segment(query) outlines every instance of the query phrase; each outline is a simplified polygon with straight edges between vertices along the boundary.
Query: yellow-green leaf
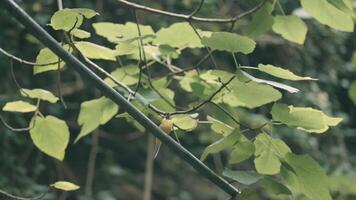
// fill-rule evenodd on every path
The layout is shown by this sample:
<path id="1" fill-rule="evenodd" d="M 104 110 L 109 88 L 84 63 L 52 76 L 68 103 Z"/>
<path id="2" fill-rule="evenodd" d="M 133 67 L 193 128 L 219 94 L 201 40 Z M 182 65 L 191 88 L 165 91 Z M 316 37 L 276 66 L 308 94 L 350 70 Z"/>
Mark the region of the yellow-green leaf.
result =
<path id="1" fill-rule="evenodd" d="M 60 190 L 67 191 L 72 191 L 77 190 L 81 187 L 77 185 L 70 182 L 64 181 L 58 181 L 53 184 L 51 184 L 51 187 L 53 187 Z"/>
<path id="2" fill-rule="evenodd" d="M 326 131 L 330 126 L 335 126 L 342 121 L 342 118 L 338 118 L 330 117 L 325 114 L 321 111 L 308 107 L 297 107 L 289 106 L 282 104 L 276 103 L 273 107 L 271 112 L 273 120 L 281 122 L 291 127 L 295 127 L 299 129 L 303 130 L 307 132 L 318 133 L 322 133 Z"/>
<path id="3" fill-rule="evenodd" d="M 89 19 L 99 14 L 93 10 L 84 8 L 78 8 L 70 9 L 66 8 L 55 12 L 51 19 L 51 23 L 50 25 L 54 28 L 52 29 L 59 30 L 69 31 L 72 29 L 80 27 L 83 22 L 83 18 L 85 18 Z"/>
<path id="4" fill-rule="evenodd" d="M 46 154 L 57 159 L 61 161 L 64 159 L 65 154 L 65 150 L 68 144 L 69 140 L 69 135 L 70 135 L 68 127 L 64 121 L 53 116 L 47 116 L 44 118 L 38 116 L 33 118 L 31 122 L 34 126 L 30 131 L 30 135 L 32 140 L 36 147 Z"/>
<path id="5" fill-rule="evenodd" d="M 230 164 L 240 163 L 241 162 L 247 159 L 253 155 L 255 151 L 255 147 L 253 143 L 249 140 L 245 138 L 243 139 L 241 139 L 238 143 L 234 145 L 234 148 L 230 154 L 229 163 Z"/>
<path id="6" fill-rule="evenodd" d="M 232 133 L 224 137 L 217 141 L 205 148 L 205 149 L 200 159 L 204 161 L 209 154 L 217 153 L 225 149 L 231 148 L 241 137 L 240 131 L 237 129 L 235 129 Z"/>
<path id="7" fill-rule="evenodd" d="M 116 57 L 118 53 L 114 50 L 110 49 L 106 47 L 102 46 L 89 42 L 81 41 L 83 42 L 76 42 L 75 45 L 82 54 L 86 57 L 92 59 L 100 59 L 107 60 L 116 61 Z"/>
<path id="8" fill-rule="evenodd" d="M 197 123 L 198 123 L 197 119 L 193 119 L 190 115 L 174 115 L 176 116 L 172 116 L 172 120 L 175 126 L 176 126 L 180 129 L 188 131 L 191 130 L 195 129 L 197 127 Z"/>
<path id="9" fill-rule="evenodd" d="M 120 24 L 105 22 L 101 22 L 99 23 L 94 23 L 93 26 L 97 34 L 106 38 L 111 42 L 115 43 L 124 42 L 129 42 L 133 39 L 138 39 L 139 35 L 136 23 L 128 22 L 125 24 Z M 140 30 L 142 39 L 143 38 L 144 43 L 151 41 L 155 34 L 151 26 L 148 26 L 140 25 Z"/>
<path id="10" fill-rule="evenodd" d="M 118 111 L 118 106 L 113 102 L 109 99 L 105 97 L 101 97 L 101 98 L 88 101 L 82 102 L 78 119 L 78 124 L 82 126 L 79 134 L 75 140 L 76 143 L 80 138 L 81 138 L 88 134 L 94 130 L 100 125 L 102 125 L 106 123 L 114 116 L 115 116 Z"/>
<path id="11" fill-rule="evenodd" d="M 274 19 L 274 23 L 272 28 L 274 32 L 278 33 L 279 34 L 284 38 L 288 40 L 299 44 L 303 44 L 307 33 L 307 27 L 303 21 L 304 20 L 302 20 L 296 16 L 292 15 L 288 16 L 276 16 Z"/>
<path id="12" fill-rule="evenodd" d="M 268 64 L 269 65 L 259 64 L 258 67 L 259 70 L 263 72 L 267 73 L 273 76 L 284 79 L 292 80 L 296 81 L 303 80 L 318 80 L 310 77 L 303 77 L 299 76 L 288 70 L 278 67 Z"/>
<path id="13" fill-rule="evenodd" d="M 348 94 L 351 100 L 352 100 L 355 105 L 356 105 L 356 81 L 353 81 L 350 86 L 348 90 Z"/>
<path id="14" fill-rule="evenodd" d="M 130 65 L 126 66 L 118 68 L 112 72 L 111 73 L 112 76 L 116 79 L 122 83 L 126 85 L 133 85 L 137 83 L 138 81 L 138 76 L 139 70 L 138 66 L 134 65 Z M 112 87 L 116 87 L 118 85 L 115 83 L 109 78 L 105 78 L 104 81 L 109 85 Z"/>
<path id="15" fill-rule="evenodd" d="M 2 109 L 3 111 L 12 112 L 18 112 L 23 113 L 32 112 L 36 111 L 37 107 L 36 106 L 31 104 L 27 102 L 21 101 L 12 101 L 14 102 L 9 102 L 5 104 L 5 105 Z"/>
<path id="16" fill-rule="evenodd" d="M 290 148 L 281 140 L 279 139 L 275 139 L 271 138 L 268 134 L 262 133 L 257 136 L 257 137 L 254 143 L 255 147 L 255 158 L 254 163 L 257 171 L 261 174 L 271 175 L 278 174 L 280 171 L 281 163 L 281 159 L 283 159 L 288 152 L 291 152 Z"/>
<path id="17" fill-rule="evenodd" d="M 213 49 L 218 50 L 232 52 L 240 52 L 244 54 L 248 54 L 252 52 L 255 48 L 256 42 L 249 38 L 250 37 L 242 36 L 237 34 L 226 32 L 215 32 L 209 37 L 203 37 L 202 40 L 202 44 Z"/>
<path id="18" fill-rule="evenodd" d="M 289 152 L 285 157 L 286 162 L 293 170 L 296 176 L 297 181 L 301 191 L 308 199 L 317 200 L 330 200 L 332 199 L 330 195 L 329 188 L 328 178 L 321 166 L 313 159 L 308 155 L 296 155 Z"/>
<path id="19" fill-rule="evenodd" d="M 354 22 L 352 18 L 349 14 L 342 11 L 338 9 L 327 1 L 328 0 L 300 0 L 303 8 L 313 17 L 321 23 L 329 26 L 332 28 L 342 31 L 353 32 L 354 28 Z"/>
<path id="20" fill-rule="evenodd" d="M 153 42 L 157 45 L 170 45 L 171 47 L 182 48 L 188 47 L 191 48 L 202 48 L 203 46 L 199 38 L 192 27 L 186 22 L 181 22 L 179 23 L 175 23 L 170 26 L 169 27 L 160 29 L 156 34 L 156 37 Z M 201 36 L 210 36 L 211 33 L 197 29 L 197 30 Z"/>
<path id="21" fill-rule="evenodd" d="M 63 67 L 65 63 L 62 61 L 58 64 L 59 59 L 57 55 L 53 53 L 50 49 L 46 48 L 42 48 L 36 58 L 36 64 L 38 64 L 39 65 L 35 65 L 33 71 L 34 74 L 37 74 L 49 71 L 56 70 Z M 68 45 L 64 45 L 63 47 L 64 49 L 68 49 Z M 50 63 L 54 63 L 55 64 L 50 64 Z M 45 65 L 45 64 L 49 64 L 50 65 Z"/>
<path id="22" fill-rule="evenodd" d="M 242 106 L 242 107 L 253 108 L 261 106 L 268 103 L 276 101 L 282 97 L 282 95 L 279 91 L 268 85 L 256 83 L 252 81 L 246 83 L 238 80 L 233 80 L 229 86 L 231 92 L 226 93 L 222 98 L 223 102 L 233 107 Z"/>
<path id="23" fill-rule="evenodd" d="M 21 94 L 26 97 L 37 99 L 39 99 L 50 102 L 51 103 L 56 103 L 58 101 L 58 97 L 57 97 L 50 92 L 46 90 L 42 89 L 21 89 Z"/>
<path id="24" fill-rule="evenodd" d="M 92 34 L 88 32 L 80 29 L 75 29 L 71 31 L 71 34 L 76 37 L 82 39 L 89 38 L 91 35 Z"/>

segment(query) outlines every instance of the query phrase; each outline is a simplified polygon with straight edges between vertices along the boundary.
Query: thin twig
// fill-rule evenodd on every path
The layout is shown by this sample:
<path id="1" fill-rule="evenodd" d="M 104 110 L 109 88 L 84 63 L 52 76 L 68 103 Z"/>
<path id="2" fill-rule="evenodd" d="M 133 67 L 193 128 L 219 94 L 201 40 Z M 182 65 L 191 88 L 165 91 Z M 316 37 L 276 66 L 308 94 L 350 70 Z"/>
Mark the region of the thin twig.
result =
<path id="1" fill-rule="evenodd" d="M 206 22 L 223 23 L 229 23 L 236 20 L 237 19 L 231 18 L 227 19 L 215 18 L 206 18 L 198 17 L 171 12 L 161 10 L 152 8 L 138 4 L 124 0 L 117 0 L 117 2 L 121 3 L 128 6 L 133 7 L 133 8 L 142 10 L 157 14 L 164 15 L 168 16 L 182 19 L 186 20 L 190 19 L 196 21 Z"/>
<path id="2" fill-rule="evenodd" d="M 1 196 L 0 197 L 2 196 L 3 196 L 7 199 L 22 200 L 39 200 L 44 198 L 46 194 L 50 191 L 51 188 L 50 188 L 45 192 L 36 197 L 24 197 L 16 196 L 2 190 L 0 190 L 0 192 Z"/>
<path id="3" fill-rule="evenodd" d="M 93 184 L 95 173 L 96 157 L 97 157 L 99 141 L 99 133 L 97 130 L 92 133 L 92 141 L 91 148 L 88 161 L 87 173 L 86 177 L 85 190 L 85 195 L 88 197 L 92 197 L 92 192 Z"/>
<path id="4" fill-rule="evenodd" d="M 223 83 L 222 83 L 221 87 L 217 90 L 208 98 L 200 103 L 187 110 L 180 111 L 176 111 L 167 113 L 159 113 L 162 114 L 172 116 L 172 115 L 183 114 L 191 113 L 197 110 L 206 104 L 212 101 L 212 99 L 226 87 L 232 80 L 236 78 L 236 76 L 232 76 L 227 82 Z"/>
<path id="5" fill-rule="evenodd" d="M 151 200 L 152 187 L 154 170 L 154 148 L 155 140 L 154 136 L 150 135 L 148 135 L 147 140 L 147 146 L 146 157 L 145 170 L 144 189 L 143 196 L 143 200 Z"/>
<path id="6" fill-rule="evenodd" d="M 144 65 L 146 69 L 148 80 L 148 82 L 151 88 L 152 89 L 170 106 L 175 109 L 177 109 L 175 105 L 174 105 L 164 96 L 155 88 L 152 82 L 151 77 L 150 71 L 148 67 L 147 66 L 147 60 L 146 55 L 143 44 L 143 43 L 141 35 L 142 36 L 141 30 L 139 24 L 139 20 L 137 16 L 137 14 L 135 11 L 135 21 L 137 25 L 137 28 L 139 39 L 138 39 L 140 44 L 139 46 L 140 52 L 139 57 L 140 55 L 140 61 L 143 62 Z"/>
<path id="7" fill-rule="evenodd" d="M 139 57 L 140 59 L 138 63 L 139 71 L 139 75 L 137 84 L 133 95 L 134 95 L 138 92 L 140 85 L 141 87 L 142 74 L 142 70 L 143 72 L 141 64 L 142 53 L 141 48 L 139 48 Z M 136 9 L 132 9 L 133 15 L 136 21 L 136 24 L 139 37 L 140 37 L 141 33 L 140 35 L 140 28 L 138 23 L 138 19 Z M 139 46 L 140 47 L 142 42 L 142 39 L 138 39 L 137 42 Z"/>
<path id="8" fill-rule="evenodd" d="M 57 89 L 58 95 L 62 104 L 65 109 L 67 109 L 67 106 L 65 102 L 62 94 L 61 85 L 61 75 L 60 64 L 61 60 L 58 56 L 58 60 L 57 75 L 57 81 L 56 86 L 57 84 Z"/>
<path id="9" fill-rule="evenodd" d="M 31 130 L 33 128 L 34 128 L 36 121 L 36 116 L 39 115 L 37 114 L 42 115 L 39 110 L 40 103 L 40 99 L 37 99 L 36 108 L 36 109 L 32 117 L 33 119 L 33 123 L 31 123 L 32 121 L 32 119 L 28 127 L 22 128 L 15 128 L 8 124 L 4 119 L 0 113 L 0 120 L 3 124 L 5 127 L 14 132 L 23 132 Z"/>
<path id="10" fill-rule="evenodd" d="M 213 64 L 216 69 L 218 68 L 217 64 L 212 54 L 212 52 L 209 47 L 205 47 L 208 53 L 209 58 L 210 57 Z M 201 42 L 202 38 L 198 31 L 191 21 L 189 21 L 189 23 L 192 28 L 197 36 L 198 36 Z"/>
<path id="11" fill-rule="evenodd" d="M 0 47 L 0 52 L 6 56 L 14 60 L 15 60 L 20 63 L 23 64 L 35 66 L 46 66 L 56 64 L 59 62 L 55 62 L 49 63 L 39 64 L 34 62 L 28 61 L 21 58 L 17 57 L 14 55 L 9 53 Z"/>
<path id="12" fill-rule="evenodd" d="M 194 15 L 198 13 L 202 7 L 204 3 L 204 0 L 201 0 L 199 5 L 189 16 L 191 17 L 188 19 L 191 19 Z"/>

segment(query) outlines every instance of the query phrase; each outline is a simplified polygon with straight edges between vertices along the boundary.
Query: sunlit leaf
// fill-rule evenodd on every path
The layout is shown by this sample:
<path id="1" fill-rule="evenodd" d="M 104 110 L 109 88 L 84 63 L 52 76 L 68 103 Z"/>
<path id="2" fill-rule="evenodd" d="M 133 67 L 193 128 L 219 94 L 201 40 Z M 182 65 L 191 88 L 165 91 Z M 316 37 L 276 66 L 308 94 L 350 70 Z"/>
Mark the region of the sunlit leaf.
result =
<path id="1" fill-rule="evenodd" d="M 132 42 L 132 39 L 138 39 L 139 34 L 138 31 L 137 24 L 132 22 L 128 22 L 125 24 L 120 24 L 105 22 L 100 22 L 98 23 L 93 23 L 93 26 L 97 34 L 104 37 L 110 41 L 110 42 L 117 43 L 121 42 L 128 43 Z M 155 34 L 153 30 L 150 26 L 140 25 L 140 30 L 142 38 L 144 43 L 147 42 L 151 41 Z"/>
<path id="2" fill-rule="evenodd" d="M 238 80 L 234 80 L 228 87 L 230 88 L 231 92 L 224 94 L 222 98 L 223 102 L 233 107 L 242 106 L 242 107 L 253 108 L 261 106 L 265 104 L 270 103 L 276 101 L 282 97 L 282 95 L 279 91 L 268 85 L 256 83 L 251 81 L 246 83 Z"/>
<path id="3" fill-rule="evenodd" d="M 348 14 L 338 9 L 327 1 L 328 0 L 300 0 L 303 8 L 313 17 L 321 23 L 329 26 L 332 28 L 342 31 L 352 32 L 354 29 L 354 23 L 352 17 Z"/>
<path id="4" fill-rule="evenodd" d="M 65 63 L 62 61 L 60 61 L 59 67 L 58 64 L 59 59 L 57 55 L 47 48 L 42 48 L 36 58 L 36 62 L 34 63 L 39 64 L 34 66 L 33 71 L 34 74 L 37 74 L 49 71 L 56 70 L 63 67 Z M 71 52 L 68 45 L 63 45 L 63 48 L 69 52 Z M 49 64 L 51 65 L 46 65 L 44 64 Z M 50 64 L 51 63 L 55 63 L 54 64 Z M 42 66 L 37 66 L 40 65 Z"/>
<path id="5" fill-rule="evenodd" d="M 67 191 L 72 191 L 77 190 L 81 187 L 77 185 L 70 182 L 64 181 L 58 181 L 53 184 L 51 184 L 51 187 L 53 187 L 60 190 Z"/>
<path id="6" fill-rule="evenodd" d="M 71 9 L 65 8 L 54 13 L 51 19 L 51 23 L 50 25 L 54 28 L 52 29 L 59 30 L 69 31 L 72 29 L 80 27 L 83 22 L 83 18 L 85 18 L 89 19 L 99 14 L 93 10 L 84 8 L 77 8 Z"/>
<path id="7" fill-rule="evenodd" d="M 7 102 L 3 108 L 2 109 L 3 111 L 12 112 L 18 112 L 23 113 L 32 112 L 36 111 L 37 107 L 36 106 L 31 104 L 27 102 L 21 101 L 14 101 L 12 102 Z"/>
<path id="8" fill-rule="evenodd" d="M 174 115 L 176 116 L 172 116 L 172 120 L 175 126 L 177 126 L 179 129 L 186 130 L 186 131 L 195 129 L 197 127 L 197 123 L 198 123 L 197 119 L 194 119 L 188 115 Z"/>
<path id="9" fill-rule="evenodd" d="M 191 48 L 199 48 L 203 47 L 200 40 L 199 36 L 195 33 L 194 29 L 186 22 L 181 22 L 179 23 L 175 23 L 170 26 L 166 28 L 161 29 L 157 32 L 156 37 L 153 42 L 157 45 L 169 45 L 173 47 L 180 48 L 188 47 Z M 202 31 L 198 29 L 197 31 L 199 32 L 200 36 L 210 36 L 211 32 Z"/>
<path id="10" fill-rule="evenodd" d="M 310 77 L 303 77 L 296 75 L 292 72 L 288 70 L 268 64 L 269 65 L 259 64 L 258 67 L 259 70 L 263 72 L 267 73 L 273 76 L 284 79 L 292 80 L 296 81 L 303 80 L 318 80 Z"/>
<path id="11" fill-rule="evenodd" d="M 274 23 L 272 28 L 274 32 L 279 34 L 284 38 L 288 40 L 299 44 L 303 44 L 307 33 L 307 27 L 303 21 L 301 19 L 294 15 L 286 16 L 281 16 L 279 15 L 274 18 Z"/>
<path id="12" fill-rule="evenodd" d="M 75 29 L 71 31 L 71 34 L 76 37 L 82 39 L 88 38 L 92 35 L 88 32 L 80 29 Z"/>
<path id="13" fill-rule="evenodd" d="M 22 88 L 21 90 L 21 94 L 26 97 L 37 99 L 39 99 L 50 102 L 51 103 L 56 103 L 58 101 L 58 97 L 57 97 L 50 92 L 46 90 L 42 89 L 26 89 Z"/>
<path id="14" fill-rule="evenodd" d="M 118 106 L 113 102 L 109 99 L 105 97 L 101 97 L 101 98 L 88 101 L 82 102 L 80 111 L 78 119 L 78 124 L 82 126 L 80 132 L 75 141 L 76 142 L 81 138 L 88 134 L 94 130 L 100 125 L 106 124 L 111 118 L 115 116 L 118 111 Z"/>
<path id="15" fill-rule="evenodd" d="M 46 154 L 57 159 L 61 161 L 64 159 L 65 154 L 65 150 L 69 142 L 69 129 L 67 125 L 64 121 L 53 116 L 47 116 L 44 118 L 38 116 L 33 118 L 31 122 L 34 126 L 30 131 L 30 135 L 32 140 L 36 147 Z"/>
<path id="16" fill-rule="evenodd" d="M 322 133 L 326 131 L 330 126 L 335 126 L 342 121 L 342 118 L 338 118 L 330 117 L 325 114 L 321 111 L 308 107 L 298 107 L 288 106 L 284 104 L 278 104 L 280 103 L 274 105 L 271 112 L 273 120 L 281 122 L 291 127 L 295 127 L 302 130 L 309 132 L 316 133 Z"/>
<path id="17" fill-rule="evenodd" d="M 89 42 L 81 41 L 83 42 L 76 42 L 75 45 L 82 54 L 86 57 L 92 59 L 99 59 L 116 61 L 117 52 L 116 51 L 103 46 L 102 46 Z"/>
<path id="18" fill-rule="evenodd" d="M 137 83 L 138 81 L 138 76 L 139 70 L 138 66 L 134 65 L 130 65 L 126 66 L 118 68 L 112 72 L 111 73 L 112 76 L 116 79 L 122 83 L 126 85 L 133 85 Z M 118 85 L 115 83 L 109 78 L 105 78 L 104 81 L 109 85 L 112 87 L 116 87 Z"/>
<path id="19" fill-rule="evenodd" d="M 209 37 L 203 37 L 202 40 L 203 45 L 207 46 L 213 49 L 224 51 L 233 52 L 240 52 L 244 54 L 248 54 L 252 52 L 255 48 L 256 43 L 251 39 L 245 36 L 242 36 L 237 34 L 226 32 L 215 32 Z"/>
<path id="20" fill-rule="evenodd" d="M 255 155 L 256 157 L 254 161 L 255 166 L 258 173 L 262 174 L 271 175 L 278 174 L 280 171 L 281 163 L 281 159 L 283 159 L 288 152 L 291 152 L 290 148 L 281 140 L 279 139 L 275 139 L 271 138 L 268 134 L 262 133 L 257 136 L 257 137 L 254 143 L 255 147 Z"/>

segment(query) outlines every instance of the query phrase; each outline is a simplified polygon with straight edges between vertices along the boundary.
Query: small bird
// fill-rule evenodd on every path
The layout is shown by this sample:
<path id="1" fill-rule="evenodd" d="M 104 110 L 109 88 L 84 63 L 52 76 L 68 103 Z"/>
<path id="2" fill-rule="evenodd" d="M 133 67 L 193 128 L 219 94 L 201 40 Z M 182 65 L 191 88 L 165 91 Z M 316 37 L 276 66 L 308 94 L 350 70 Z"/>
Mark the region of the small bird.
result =
<path id="1" fill-rule="evenodd" d="M 166 134 L 170 134 L 172 132 L 173 128 L 173 121 L 169 118 L 171 117 L 167 116 L 166 117 L 162 119 L 160 124 L 159 126 Z M 162 142 L 157 138 L 156 137 L 155 144 L 154 158 L 156 158 L 159 152 L 160 148 Z"/>

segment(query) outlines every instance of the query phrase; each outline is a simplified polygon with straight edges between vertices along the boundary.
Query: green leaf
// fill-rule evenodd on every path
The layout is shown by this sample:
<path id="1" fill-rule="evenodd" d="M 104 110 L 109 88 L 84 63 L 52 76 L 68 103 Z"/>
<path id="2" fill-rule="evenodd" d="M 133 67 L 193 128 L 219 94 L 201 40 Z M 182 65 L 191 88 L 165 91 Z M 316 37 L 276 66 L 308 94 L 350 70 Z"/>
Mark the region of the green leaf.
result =
<path id="1" fill-rule="evenodd" d="M 215 50 L 218 50 L 232 52 L 240 52 L 244 54 L 248 54 L 252 52 L 255 48 L 256 43 L 251 39 L 245 36 L 242 36 L 237 34 L 226 32 L 215 32 L 209 37 L 203 37 L 202 40 L 202 44 Z"/>
<path id="2" fill-rule="evenodd" d="M 318 80 L 310 77 L 303 77 L 296 75 L 292 72 L 288 70 L 278 67 L 268 64 L 269 65 L 259 64 L 258 67 L 259 70 L 263 72 L 267 73 L 273 76 L 284 79 L 297 81 L 302 80 Z"/>
<path id="3" fill-rule="evenodd" d="M 80 29 L 75 29 L 71 31 L 71 34 L 76 37 L 82 39 L 88 38 L 92 35 L 88 32 Z"/>
<path id="4" fill-rule="evenodd" d="M 338 9 L 331 4 L 326 0 L 300 0 L 303 8 L 313 17 L 317 20 L 322 24 L 330 26 L 332 28 L 342 31 L 353 32 L 354 28 L 354 23 L 352 17 L 346 13 Z"/>
<path id="5" fill-rule="evenodd" d="M 295 127 L 299 129 L 307 132 L 316 133 L 322 133 L 328 130 L 329 126 L 335 126 L 342 121 L 342 118 L 335 118 L 325 115 L 322 111 L 307 107 L 298 107 L 288 106 L 284 104 L 276 104 L 272 108 L 271 112 L 273 120 L 281 122 L 291 127 Z"/>
<path id="6" fill-rule="evenodd" d="M 20 89 L 22 96 L 28 97 L 30 98 L 39 99 L 50 102 L 51 103 L 56 103 L 58 101 L 58 97 L 57 97 L 50 92 L 46 90 L 42 89 Z"/>
<path id="7" fill-rule="evenodd" d="M 38 109 L 37 108 L 36 106 L 31 104 L 27 102 L 21 101 L 14 101 L 12 102 L 7 102 L 3 108 L 2 109 L 3 111 L 12 112 L 19 112 L 21 113 L 34 112 Z"/>
<path id="8" fill-rule="evenodd" d="M 284 38 L 288 40 L 299 44 L 303 44 L 304 43 L 307 32 L 307 27 L 303 21 L 304 20 L 302 20 L 296 16 L 292 15 L 288 16 L 279 16 L 281 15 L 274 17 L 274 23 L 272 28 L 274 32 L 279 34 Z"/>
<path id="9" fill-rule="evenodd" d="M 271 29 L 274 22 L 274 20 L 271 14 L 273 7 L 271 3 L 268 2 L 264 4 L 262 8 L 260 8 L 257 12 L 253 14 L 252 20 L 249 24 L 247 28 L 246 34 L 250 37 L 254 39 L 258 38 L 260 36 Z"/>
<path id="10" fill-rule="evenodd" d="M 137 83 L 138 81 L 138 76 L 139 70 L 138 66 L 134 65 L 129 65 L 127 66 L 126 66 L 118 68 L 112 72 L 111 73 L 112 76 L 122 83 L 126 85 L 133 85 Z M 109 85 L 112 87 L 116 87 L 118 85 L 109 78 L 105 78 L 104 81 Z"/>
<path id="11" fill-rule="evenodd" d="M 125 42 L 125 43 L 130 42 L 134 39 L 138 39 L 139 36 L 137 27 L 136 23 L 128 22 L 125 24 L 118 24 L 106 22 L 101 22 L 99 23 L 93 23 L 93 26 L 97 34 L 104 37 L 109 41 L 114 43 Z M 145 43 L 151 41 L 155 34 L 151 26 L 148 26 L 140 25 L 141 37 L 143 38 L 143 42 Z"/>
<path id="12" fill-rule="evenodd" d="M 118 111 L 118 106 L 113 102 L 109 99 L 105 97 L 101 97 L 101 98 L 88 101 L 82 102 L 78 119 L 78 124 L 82 126 L 79 134 L 75 140 L 75 142 L 76 142 L 80 139 L 94 130 L 100 125 L 106 124 L 113 116 L 115 116 Z"/>
<path id="13" fill-rule="evenodd" d="M 355 105 L 356 105 L 356 81 L 353 81 L 350 86 L 348 90 L 348 94 L 350 99 L 352 100 Z"/>
<path id="14" fill-rule="evenodd" d="M 82 41 L 83 42 L 75 42 L 75 45 L 82 54 L 86 57 L 92 59 L 100 59 L 107 60 L 116 61 L 116 57 L 118 53 L 116 51 L 103 46 L 98 45 L 90 42 L 86 42 Z"/>
<path id="15" fill-rule="evenodd" d="M 252 170 L 248 171 L 233 171 L 229 169 L 225 169 L 223 172 L 223 175 L 236 181 L 245 185 L 249 185 L 253 184 L 257 182 L 263 178 L 263 175 L 261 175 Z"/>
<path id="16" fill-rule="evenodd" d="M 312 158 L 308 155 L 297 155 L 290 153 L 288 153 L 285 158 L 286 163 L 293 169 L 302 192 L 310 199 L 315 200 L 332 200 L 328 187 L 329 187 L 328 178 L 324 171 L 318 163 Z"/>
<path id="17" fill-rule="evenodd" d="M 207 118 L 208 121 L 211 122 L 211 129 L 215 132 L 219 134 L 225 135 L 230 134 L 233 130 L 234 128 L 223 122 L 208 115 Z"/>
<path id="18" fill-rule="evenodd" d="M 269 177 L 263 177 L 265 178 L 260 181 L 260 184 L 267 192 L 270 196 L 274 197 L 278 197 L 282 195 L 290 195 L 292 194 L 290 190 L 287 187 L 273 179 Z M 276 198 L 271 198 L 274 199 L 278 199 Z"/>
<path id="19" fill-rule="evenodd" d="M 72 191 L 77 190 L 81 187 L 77 185 L 70 182 L 64 181 L 59 181 L 55 182 L 56 183 L 50 185 L 50 186 L 60 190 L 67 191 Z"/>
<path id="20" fill-rule="evenodd" d="M 253 155 L 255 151 L 255 147 L 253 143 L 250 140 L 246 139 L 242 140 L 242 138 L 238 143 L 234 145 L 234 148 L 230 154 L 229 163 L 230 164 L 240 163 L 241 162 L 247 159 Z"/>
<path id="21" fill-rule="evenodd" d="M 173 117 L 172 115 L 172 120 L 175 126 L 176 126 L 180 129 L 188 131 L 195 129 L 197 127 L 197 123 L 198 123 L 197 119 L 193 119 L 190 115 L 174 115 Z"/>
<path id="22" fill-rule="evenodd" d="M 199 38 L 192 27 L 186 22 L 183 22 L 179 23 L 175 23 L 170 26 L 169 27 L 160 29 L 156 34 L 156 38 L 154 39 L 153 43 L 157 45 L 170 45 L 171 47 L 180 48 L 202 48 L 203 46 Z M 202 31 L 198 29 L 197 30 L 201 36 L 210 36 L 211 32 Z"/>
<path id="23" fill-rule="evenodd" d="M 69 135 L 70 135 L 68 127 L 64 121 L 53 116 L 47 116 L 44 118 L 38 116 L 33 118 L 34 119 L 30 122 L 34 124 L 34 126 L 30 131 L 30 135 L 32 140 L 36 147 L 46 154 L 57 159 L 61 161 L 64 159 L 65 154 L 65 150 L 68 144 L 69 140 Z"/>
<path id="24" fill-rule="evenodd" d="M 225 149 L 231 148 L 240 138 L 241 136 L 240 131 L 237 129 L 235 129 L 232 133 L 227 136 L 224 137 L 217 141 L 205 148 L 205 149 L 201 157 L 201 160 L 205 160 L 208 155 L 210 154 L 217 153 Z"/>
<path id="25" fill-rule="evenodd" d="M 329 183 L 330 189 L 331 191 L 336 193 L 337 192 L 341 194 L 354 195 L 352 196 L 356 195 L 356 185 L 354 184 L 356 181 L 356 176 L 351 172 L 341 175 L 331 175 L 329 178 Z"/>
<path id="26" fill-rule="evenodd" d="M 93 10 L 84 8 L 78 8 L 70 9 L 66 8 L 55 12 L 51 19 L 51 23 L 50 25 L 56 30 L 63 30 L 68 32 L 72 29 L 80 27 L 83 22 L 83 18 L 85 18 L 89 19 L 99 14 Z"/>
<path id="27" fill-rule="evenodd" d="M 41 73 L 54 70 L 56 70 L 59 68 L 57 67 L 62 68 L 65 64 L 62 60 L 59 65 L 59 67 L 57 61 L 58 63 L 59 59 L 57 55 L 47 48 L 42 48 L 36 58 L 36 64 L 39 64 L 34 66 L 33 72 L 35 75 Z M 69 49 L 67 44 L 62 47 L 67 50 Z M 47 63 L 54 63 L 56 64 L 52 64 L 43 66 L 45 64 L 49 64 Z M 42 66 L 38 66 L 38 65 L 42 65 Z M 71 52 L 71 50 L 68 51 Z"/>
<path id="28" fill-rule="evenodd" d="M 254 143 L 255 147 L 255 158 L 254 162 L 257 172 L 261 174 L 271 175 L 278 174 L 280 171 L 281 163 L 281 159 L 283 159 L 288 152 L 291 152 L 290 148 L 281 140 L 279 139 L 275 139 L 271 138 L 268 134 L 262 133 L 257 136 L 257 137 Z"/>
<path id="29" fill-rule="evenodd" d="M 238 80 L 233 80 L 229 87 L 231 92 L 224 94 L 222 98 L 223 102 L 233 107 L 242 106 L 242 107 L 253 108 L 261 106 L 268 103 L 276 101 L 282 97 L 282 95 L 279 91 L 268 85 L 256 83 L 251 81 L 246 83 Z"/>

